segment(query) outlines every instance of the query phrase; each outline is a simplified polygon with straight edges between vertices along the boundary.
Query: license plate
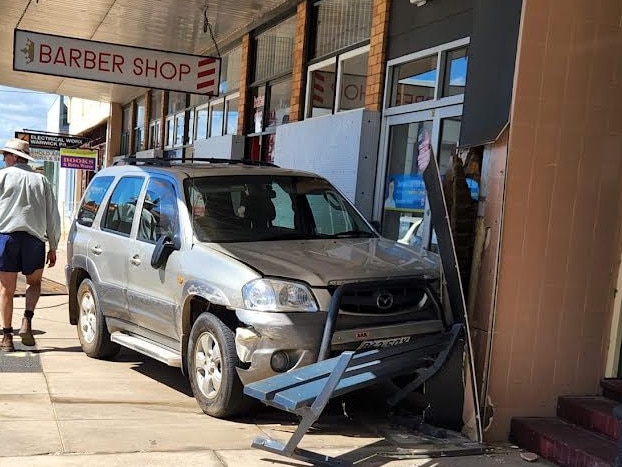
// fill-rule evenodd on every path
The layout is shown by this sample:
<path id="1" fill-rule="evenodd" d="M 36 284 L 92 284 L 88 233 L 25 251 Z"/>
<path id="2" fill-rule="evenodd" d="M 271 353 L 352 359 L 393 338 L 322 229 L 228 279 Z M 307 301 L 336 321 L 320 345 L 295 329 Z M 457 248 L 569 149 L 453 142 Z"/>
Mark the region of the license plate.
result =
<path id="1" fill-rule="evenodd" d="M 362 350 L 379 349 L 390 347 L 407 343 L 411 340 L 411 336 L 401 336 L 403 337 L 398 337 L 386 339 L 371 340 L 365 341 L 359 346 L 358 350 Z"/>

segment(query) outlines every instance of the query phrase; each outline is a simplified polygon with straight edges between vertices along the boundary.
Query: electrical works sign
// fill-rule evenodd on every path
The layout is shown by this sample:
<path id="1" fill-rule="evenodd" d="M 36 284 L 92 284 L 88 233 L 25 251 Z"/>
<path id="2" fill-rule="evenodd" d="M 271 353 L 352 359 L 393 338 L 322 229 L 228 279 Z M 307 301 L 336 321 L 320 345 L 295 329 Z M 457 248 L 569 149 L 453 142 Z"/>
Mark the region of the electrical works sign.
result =
<path id="1" fill-rule="evenodd" d="M 142 87 L 214 96 L 218 95 L 220 75 L 220 58 L 183 54 L 95 41 L 84 40 L 15 29 L 14 33 L 13 70 Z"/>
<path id="2" fill-rule="evenodd" d="M 77 148 L 89 142 L 88 138 L 74 136 L 49 133 L 25 132 L 15 132 L 15 138 L 29 142 L 30 148 L 30 155 L 37 160 L 58 162 L 61 158 L 61 154 L 60 150 L 64 148 Z"/>

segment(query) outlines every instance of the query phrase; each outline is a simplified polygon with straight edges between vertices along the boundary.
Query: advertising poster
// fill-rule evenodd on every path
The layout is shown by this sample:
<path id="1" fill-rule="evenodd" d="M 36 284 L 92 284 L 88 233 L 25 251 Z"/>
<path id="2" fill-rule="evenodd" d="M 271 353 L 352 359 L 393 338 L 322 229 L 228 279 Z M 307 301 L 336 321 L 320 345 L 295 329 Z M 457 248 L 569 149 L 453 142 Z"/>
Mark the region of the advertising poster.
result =
<path id="1" fill-rule="evenodd" d="M 60 157 L 61 167 L 65 168 L 92 171 L 96 171 L 97 151 L 81 149 L 72 149 L 62 148 L 60 151 Z"/>

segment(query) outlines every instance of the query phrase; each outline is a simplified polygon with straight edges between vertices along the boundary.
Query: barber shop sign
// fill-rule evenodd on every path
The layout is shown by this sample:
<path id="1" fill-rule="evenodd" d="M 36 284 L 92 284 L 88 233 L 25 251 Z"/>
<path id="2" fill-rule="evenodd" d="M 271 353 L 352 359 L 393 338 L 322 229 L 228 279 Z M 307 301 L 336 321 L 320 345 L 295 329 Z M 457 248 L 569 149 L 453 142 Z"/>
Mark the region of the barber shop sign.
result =
<path id="1" fill-rule="evenodd" d="M 16 29 L 14 33 L 13 70 L 89 80 L 206 95 L 217 96 L 220 77 L 220 58 L 175 53 L 130 46 L 71 38 Z"/>

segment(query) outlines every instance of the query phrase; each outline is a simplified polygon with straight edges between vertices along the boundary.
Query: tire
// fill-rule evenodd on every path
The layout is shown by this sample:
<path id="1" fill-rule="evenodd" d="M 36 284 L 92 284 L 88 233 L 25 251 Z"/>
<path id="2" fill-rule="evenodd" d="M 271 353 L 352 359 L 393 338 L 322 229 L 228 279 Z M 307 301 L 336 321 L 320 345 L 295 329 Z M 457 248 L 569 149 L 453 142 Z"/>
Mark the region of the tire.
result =
<path id="1" fill-rule="evenodd" d="M 213 315 L 208 313 L 203 313 L 197 318 L 190 333 L 187 356 L 187 364 L 191 388 L 197 402 L 204 413 L 217 418 L 228 418 L 246 411 L 249 405 L 246 398 L 243 394 L 243 387 L 235 369 L 239 362 L 235 348 L 234 333 L 223 322 Z"/>
<path id="2" fill-rule="evenodd" d="M 107 359 L 116 355 L 120 349 L 120 345 L 111 341 L 109 332 L 106 326 L 105 320 L 100 307 L 98 297 L 93 282 L 89 279 L 84 279 L 81 283 L 77 291 L 78 317 L 77 332 L 83 350 L 88 357 L 99 359 Z"/>

